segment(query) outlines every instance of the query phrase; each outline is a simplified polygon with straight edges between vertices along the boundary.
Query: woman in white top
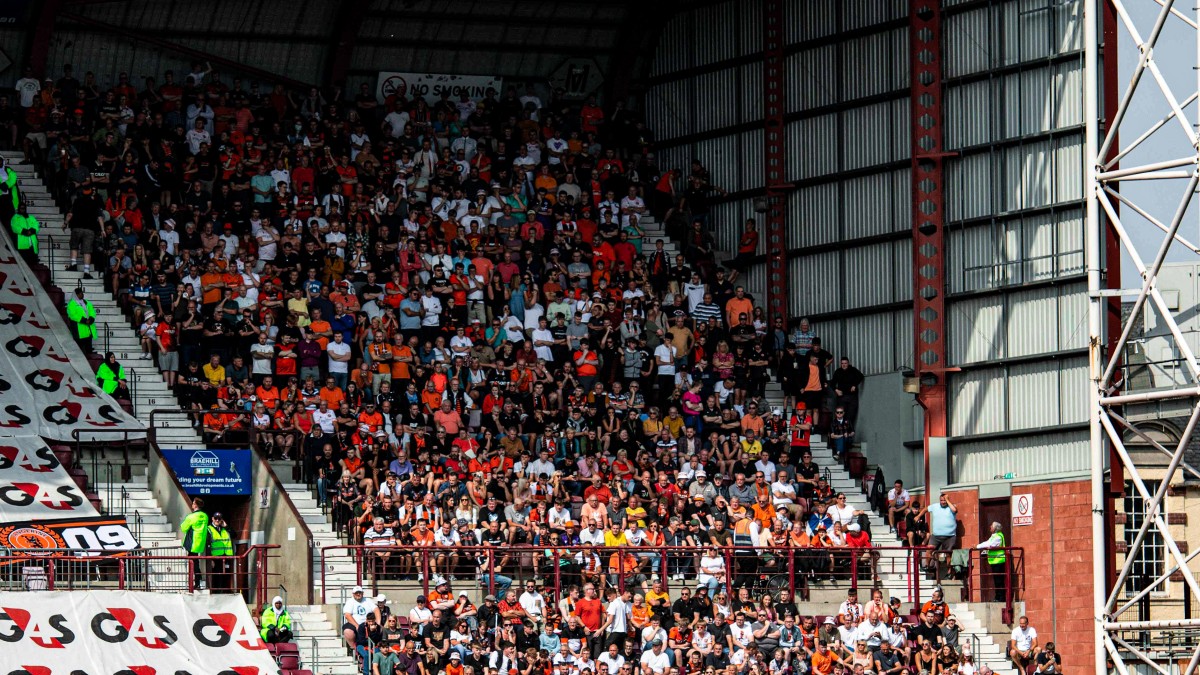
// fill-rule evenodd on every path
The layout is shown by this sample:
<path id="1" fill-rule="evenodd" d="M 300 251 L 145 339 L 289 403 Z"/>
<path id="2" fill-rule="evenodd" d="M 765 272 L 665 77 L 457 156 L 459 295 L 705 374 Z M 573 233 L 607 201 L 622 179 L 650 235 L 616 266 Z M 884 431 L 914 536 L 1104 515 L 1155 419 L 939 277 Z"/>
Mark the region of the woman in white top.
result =
<path id="1" fill-rule="evenodd" d="M 700 561 L 697 578 L 698 590 L 701 584 L 707 589 L 707 593 L 710 598 L 716 595 L 718 588 L 724 583 L 726 570 L 724 558 L 711 546 L 705 548 Z"/>
<path id="2" fill-rule="evenodd" d="M 854 521 L 857 516 L 864 513 L 847 505 L 847 499 L 845 493 L 838 493 L 834 504 L 828 507 L 826 514 L 834 521 L 835 525 L 840 523 L 843 529 Z"/>
<path id="3" fill-rule="evenodd" d="M 733 617 L 733 613 L 731 601 L 726 591 L 722 588 L 713 598 L 713 612 L 714 616 L 719 615 L 724 615 L 728 617 Z"/>

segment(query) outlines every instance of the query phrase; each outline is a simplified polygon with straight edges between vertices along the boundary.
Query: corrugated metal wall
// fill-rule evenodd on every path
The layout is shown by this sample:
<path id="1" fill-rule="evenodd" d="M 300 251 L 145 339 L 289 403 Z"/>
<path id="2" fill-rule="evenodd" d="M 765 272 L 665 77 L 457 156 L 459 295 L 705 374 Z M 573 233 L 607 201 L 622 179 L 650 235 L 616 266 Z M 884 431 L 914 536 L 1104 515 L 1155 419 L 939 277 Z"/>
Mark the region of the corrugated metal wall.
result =
<path id="1" fill-rule="evenodd" d="M 292 5 L 274 2 L 246 3 L 239 0 L 215 0 L 205 3 L 180 3 L 151 0 L 133 0 L 128 2 L 73 5 L 72 11 L 109 24 L 129 27 L 162 37 L 185 46 L 251 65 L 301 81 L 319 83 L 322 79 L 330 27 L 336 15 L 337 4 L 319 0 L 303 0 Z M 164 70 L 174 70 L 179 77 L 190 70 L 190 59 L 154 46 L 122 38 L 96 29 L 60 21 L 56 27 L 48 59 L 49 72 L 59 73 L 63 64 L 74 63 L 78 75 L 87 70 L 95 72 L 100 86 L 107 87 L 115 84 L 117 72 L 128 72 L 135 86 L 140 86 L 142 77 L 153 76 L 161 83 Z"/>
<path id="2" fill-rule="evenodd" d="M 1082 189 L 1082 35 L 1079 4 L 1044 0 L 943 0 L 946 148 L 956 154 L 946 162 L 947 346 L 951 365 L 964 368 L 950 377 L 954 467 L 953 480 L 974 480 L 1014 471 L 1023 476 L 1079 468 L 1086 385 Z M 789 179 L 797 185 L 789 197 L 790 313 L 816 317 L 816 330 L 835 354 L 847 354 L 868 375 L 907 368 L 912 358 L 908 3 L 903 0 L 796 0 L 788 4 L 785 58 Z M 670 23 L 656 56 L 646 108 L 665 145 L 661 164 L 681 167 L 693 155 L 705 162 L 717 182 L 733 191 L 761 188 L 761 141 L 756 124 L 762 109 L 749 103 L 761 95 L 761 62 L 734 56 L 747 53 L 760 5 L 724 3 L 680 16 Z M 718 244 L 731 248 L 753 202 L 748 194 L 715 210 Z M 1023 445 L 1055 456 L 1023 458 Z"/>
<path id="3" fill-rule="evenodd" d="M 4 27 L 0 29 L 0 43 L 3 47 L 3 51 L 13 63 L 9 68 L 0 73 L 0 87 L 9 88 L 15 85 L 16 81 L 22 77 L 22 61 L 26 48 L 26 37 L 27 29 L 23 27 L 19 28 Z"/>
<path id="4" fill-rule="evenodd" d="M 1082 33 L 1079 4 L 1032 0 L 1000 0 L 968 4 L 943 0 L 947 83 L 945 121 L 947 151 L 959 153 L 947 161 L 947 347 L 950 364 L 964 369 L 949 376 L 952 481 L 973 482 L 1012 472 L 1022 476 L 1080 470 L 1087 467 L 1086 440 L 1087 333 L 1083 251 Z M 1038 431 L 1032 435 L 1011 434 L 1023 430 Z"/>

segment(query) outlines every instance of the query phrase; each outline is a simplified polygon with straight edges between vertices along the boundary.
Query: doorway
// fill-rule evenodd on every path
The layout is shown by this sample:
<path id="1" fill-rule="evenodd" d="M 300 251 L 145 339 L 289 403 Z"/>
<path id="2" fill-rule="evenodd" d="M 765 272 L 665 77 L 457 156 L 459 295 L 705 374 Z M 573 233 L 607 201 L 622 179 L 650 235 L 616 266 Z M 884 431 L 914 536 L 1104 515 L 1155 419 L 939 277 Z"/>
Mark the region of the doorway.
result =
<path id="1" fill-rule="evenodd" d="M 1011 527 L 1011 500 L 1007 497 L 1003 498 L 980 500 L 979 506 L 978 533 L 980 543 L 984 542 L 991 537 L 991 523 L 996 522 L 1001 524 L 1007 546 L 1012 546 L 1010 535 Z M 986 554 L 984 554 L 978 564 L 980 593 L 977 599 L 981 601 L 991 601 L 995 596 L 995 586 L 986 564 Z"/>

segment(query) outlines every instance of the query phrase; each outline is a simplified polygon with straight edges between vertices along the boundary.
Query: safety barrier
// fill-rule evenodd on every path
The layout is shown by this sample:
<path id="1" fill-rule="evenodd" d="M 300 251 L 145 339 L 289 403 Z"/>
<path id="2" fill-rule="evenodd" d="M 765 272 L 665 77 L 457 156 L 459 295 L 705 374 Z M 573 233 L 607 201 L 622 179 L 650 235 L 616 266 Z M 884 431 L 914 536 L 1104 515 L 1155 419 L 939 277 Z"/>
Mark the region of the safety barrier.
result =
<path id="1" fill-rule="evenodd" d="M 463 577 L 493 594 L 521 580 L 541 579 L 555 602 L 567 586 L 587 580 L 621 590 L 656 575 L 666 591 L 696 582 L 703 547 L 670 546 L 652 547 L 611 547 L 549 544 L 537 545 L 440 547 L 436 546 L 330 546 L 322 549 L 322 595 L 336 589 L 326 575 L 331 566 L 323 563 L 334 557 L 351 557 L 355 567 L 354 585 L 369 587 L 376 594 L 382 581 L 415 577 L 426 594 L 435 575 Z M 962 565 L 952 566 L 950 556 L 939 554 L 929 547 L 814 548 L 806 547 L 728 546 L 712 547 L 728 572 L 718 584 L 728 593 L 747 585 L 758 595 L 788 590 L 793 598 L 808 599 L 813 580 L 832 580 L 856 587 L 879 586 L 898 591 L 895 575 L 902 575 L 904 602 L 919 604 L 922 582 L 929 586 L 953 579 L 963 581 L 963 600 L 979 601 L 986 583 L 1005 582 L 1004 602 L 1007 613 L 1020 597 L 1025 585 L 1023 548 L 1003 548 L 1010 563 L 1005 577 L 992 580 L 990 567 L 977 565 L 979 551 L 973 551 Z M 599 557 L 599 570 L 590 573 L 579 561 L 590 560 L 593 554 Z M 613 554 L 634 556 L 614 568 Z M 892 576 L 890 584 L 878 581 L 885 576 Z"/>
<path id="2" fill-rule="evenodd" d="M 233 556 L 189 556 L 181 548 L 164 555 L 160 550 L 135 550 L 123 555 L 94 555 L 88 552 L 59 549 L 30 549 L 19 555 L 0 555 L 0 590 L 10 591 L 75 590 L 132 590 L 165 593 L 193 592 L 204 588 L 216 593 L 237 593 L 261 607 L 267 602 L 277 573 L 271 571 L 271 562 L 279 545 L 254 545 Z"/>

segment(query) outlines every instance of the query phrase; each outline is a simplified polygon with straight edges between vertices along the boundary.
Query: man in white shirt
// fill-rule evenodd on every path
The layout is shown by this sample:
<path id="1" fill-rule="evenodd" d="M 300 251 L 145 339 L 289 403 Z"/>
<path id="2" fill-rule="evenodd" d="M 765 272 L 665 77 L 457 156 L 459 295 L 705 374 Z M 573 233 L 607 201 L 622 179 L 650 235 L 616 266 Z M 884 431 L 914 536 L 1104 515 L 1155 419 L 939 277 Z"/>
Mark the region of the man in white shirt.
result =
<path id="1" fill-rule="evenodd" d="M 261 384 L 268 389 L 270 385 L 275 350 L 273 345 L 268 344 L 266 331 L 259 333 L 257 342 L 250 347 L 251 359 L 252 359 L 251 370 L 254 380 Z"/>
<path id="2" fill-rule="evenodd" d="M 746 621 L 745 616 L 742 612 L 737 612 L 735 616 L 735 622 L 728 627 L 735 651 L 740 651 L 753 641 L 753 632 L 752 625 Z"/>
<path id="3" fill-rule="evenodd" d="M 538 320 L 538 327 L 533 330 L 531 336 L 535 352 L 540 359 L 550 363 L 554 363 L 554 357 L 552 349 L 555 343 L 554 334 L 548 329 L 548 322 L 545 315 Z"/>
<path id="4" fill-rule="evenodd" d="M 538 458 L 530 462 L 525 471 L 526 475 L 532 479 L 542 474 L 549 476 L 553 475 L 555 471 L 554 463 L 550 459 L 548 450 L 543 449 L 539 453 Z"/>
<path id="5" fill-rule="evenodd" d="M 1013 662 L 1018 666 L 1019 672 L 1025 672 L 1027 666 L 1036 658 L 1038 643 L 1038 634 L 1035 628 L 1029 625 L 1028 617 L 1023 615 L 1019 619 L 1019 625 L 1012 631 L 1008 647 L 1008 653 Z"/>
<path id="6" fill-rule="evenodd" d="M 640 661 L 641 675 L 664 675 L 670 668 L 670 660 L 663 646 L 663 641 L 660 639 L 656 639 L 651 642 L 651 649 L 643 652 Z"/>
<path id="7" fill-rule="evenodd" d="M 39 93 L 41 89 L 41 84 L 34 75 L 32 68 L 27 67 L 24 72 L 24 76 L 16 82 L 15 89 L 19 95 L 19 102 L 21 107 L 27 109 L 32 107 L 34 99 Z"/>
<path id="8" fill-rule="evenodd" d="M 856 625 L 862 618 L 864 613 L 863 606 L 859 603 L 856 589 L 852 588 L 847 591 L 847 598 L 839 605 L 838 614 L 838 619 L 841 625 Z"/>
<path id="9" fill-rule="evenodd" d="M 320 427 L 323 434 L 330 435 L 336 433 L 336 413 L 328 408 L 328 404 L 326 400 L 321 400 L 317 409 L 312 412 L 313 423 Z"/>
<path id="10" fill-rule="evenodd" d="M 534 621 L 540 625 L 544 622 L 545 608 L 545 601 L 541 594 L 536 590 L 536 584 L 532 581 L 526 581 L 525 590 L 521 595 L 519 599 L 519 603 Z"/>
<path id="11" fill-rule="evenodd" d="M 581 544 L 603 545 L 605 532 L 597 526 L 596 521 L 587 522 L 587 527 L 581 531 L 579 535 Z"/>
<path id="12" fill-rule="evenodd" d="M 349 379 L 348 370 L 352 349 L 350 345 L 344 342 L 342 331 L 335 331 L 333 335 L 334 340 L 328 344 L 326 349 L 328 357 L 328 370 L 331 377 L 333 377 L 339 388 L 344 390 L 347 386 Z"/>
<path id="13" fill-rule="evenodd" d="M 441 549 L 435 557 L 435 567 L 441 567 L 443 573 L 451 579 L 455 578 L 452 574 L 457 568 L 459 557 L 457 553 L 447 553 L 448 550 L 453 550 L 461 544 L 461 539 L 459 533 L 453 526 L 451 520 L 445 520 L 439 528 L 434 532 L 434 544 Z M 446 579 L 439 578 L 440 582 Z"/>
<path id="14" fill-rule="evenodd" d="M 399 138 L 403 135 L 404 131 L 410 120 L 410 116 L 408 112 L 403 110 L 395 110 L 388 114 L 384 119 L 381 128 L 393 138 Z"/>
<path id="15" fill-rule="evenodd" d="M 676 379 L 676 369 L 675 365 L 676 349 L 672 343 L 664 340 L 654 349 L 654 356 L 657 367 L 658 392 L 662 410 L 666 410 L 667 401 L 674 391 Z"/>
<path id="16" fill-rule="evenodd" d="M 422 311 L 421 327 L 428 329 L 437 329 L 440 325 L 440 315 L 443 310 L 441 300 L 434 295 L 431 287 L 426 287 L 425 294 L 421 299 Z M 430 331 L 431 334 L 437 331 Z"/>
<path id="17" fill-rule="evenodd" d="M 553 656 L 552 661 L 554 672 L 560 675 L 578 675 L 580 672 L 580 667 L 577 660 L 569 649 L 568 645 L 564 642 Z"/>
<path id="18" fill-rule="evenodd" d="M 607 607 L 605 623 L 600 628 L 600 633 L 607 633 L 609 641 L 624 644 L 628 631 L 631 612 L 631 606 L 632 592 L 627 587 L 619 596 L 613 599 Z"/>
<path id="19" fill-rule="evenodd" d="M 785 509 L 791 514 L 794 508 L 794 501 L 797 496 L 795 486 L 790 482 L 788 473 L 784 471 L 777 471 L 775 474 L 775 480 L 770 486 L 773 506 L 777 509 Z"/>
<path id="20" fill-rule="evenodd" d="M 620 653 L 619 646 L 614 643 L 609 645 L 607 650 L 596 659 L 598 664 L 607 664 L 609 674 L 616 674 L 625 663 L 625 658 Z"/>
<path id="21" fill-rule="evenodd" d="M 366 616 L 373 609 L 371 603 L 364 598 L 364 589 L 360 586 L 356 586 L 351 590 L 352 597 L 344 603 L 343 610 L 344 623 L 343 627 L 343 636 L 348 646 L 353 650 L 356 642 L 356 632 L 359 625 L 366 620 Z"/>
<path id="22" fill-rule="evenodd" d="M 621 221 L 622 227 L 628 227 L 630 224 L 630 216 L 634 215 L 640 218 L 646 211 L 644 200 L 638 195 L 636 187 L 630 187 L 628 196 L 624 197 L 621 201 Z"/>
<path id="23" fill-rule="evenodd" d="M 854 637 L 856 641 L 866 642 L 870 651 L 874 651 L 878 649 L 881 643 L 891 641 L 891 632 L 887 625 L 878 620 L 878 615 L 872 614 L 866 620 L 859 624 Z"/>
<path id="24" fill-rule="evenodd" d="M 904 488 L 902 480 L 896 480 L 893 488 L 887 493 L 889 531 L 895 531 L 895 525 L 897 518 L 903 518 L 905 514 L 909 511 L 910 495 Z"/>

